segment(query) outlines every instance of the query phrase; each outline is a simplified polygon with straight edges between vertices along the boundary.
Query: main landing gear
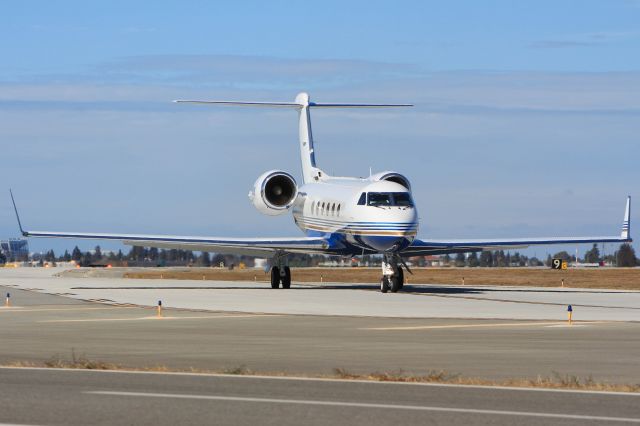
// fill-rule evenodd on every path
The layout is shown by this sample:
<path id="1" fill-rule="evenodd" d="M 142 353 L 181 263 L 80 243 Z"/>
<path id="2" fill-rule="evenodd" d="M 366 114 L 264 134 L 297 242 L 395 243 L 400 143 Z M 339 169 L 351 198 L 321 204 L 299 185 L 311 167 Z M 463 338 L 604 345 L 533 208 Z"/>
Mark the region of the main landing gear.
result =
<path id="1" fill-rule="evenodd" d="M 278 289 L 282 283 L 282 289 L 289 289 L 291 285 L 291 274 L 290 267 L 286 263 L 286 257 L 278 255 L 274 257 L 274 261 L 275 265 L 271 267 L 271 287 L 274 289 Z"/>
<path id="2" fill-rule="evenodd" d="M 283 289 L 289 289 L 291 284 L 291 274 L 289 266 L 284 266 L 281 268 L 277 266 L 273 266 L 271 269 L 271 287 L 274 289 L 278 289 L 281 283 Z"/>
<path id="3" fill-rule="evenodd" d="M 382 264 L 382 275 L 380 288 L 382 293 L 386 293 L 390 290 L 393 294 L 403 288 L 404 280 L 404 273 L 402 268 L 394 258 L 385 255 Z"/>

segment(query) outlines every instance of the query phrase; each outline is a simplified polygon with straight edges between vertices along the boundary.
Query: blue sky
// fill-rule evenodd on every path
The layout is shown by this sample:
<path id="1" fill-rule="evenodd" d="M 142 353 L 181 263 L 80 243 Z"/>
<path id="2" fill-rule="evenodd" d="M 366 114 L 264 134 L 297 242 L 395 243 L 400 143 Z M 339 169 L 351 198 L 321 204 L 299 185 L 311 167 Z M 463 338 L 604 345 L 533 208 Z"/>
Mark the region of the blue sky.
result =
<path id="1" fill-rule="evenodd" d="M 609 234 L 618 232 L 625 195 L 638 195 L 640 144 L 640 1 L 454 2 L 197 2 L 179 1 L 137 2 L 26 1 L 4 4 L 0 20 L 0 139 L 5 187 L 13 187 L 25 221 L 32 228 L 45 229 L 239 236 L 299 235 L 289 217 L 265 218 L 253 209 L 245 196 L 256 177 L 267 169 L 281 168 L 299 175 L 295 115 L 286 111 L 261 111 L 181 106 L 168 102 L 176 98 L 289 100 L 304 89 L 317 101 L 410 102 L 417 104 L 411 111 L 318 111 L 313 117 L 319 163 L 328 173 L 366 175 L 369 169 L 400 171 L 411 178 L 422 220 L 421 235 L 443 238 Z M 17 236 L 8 197 L 0 197 L 0 237 Z M 33 250 L 72 248 L 76 241 L 31 241 Z M 77 242 L 83 248 L 93 247 L 96 242 Z M 535 249 L 538 256 L 556 248 Z"/>

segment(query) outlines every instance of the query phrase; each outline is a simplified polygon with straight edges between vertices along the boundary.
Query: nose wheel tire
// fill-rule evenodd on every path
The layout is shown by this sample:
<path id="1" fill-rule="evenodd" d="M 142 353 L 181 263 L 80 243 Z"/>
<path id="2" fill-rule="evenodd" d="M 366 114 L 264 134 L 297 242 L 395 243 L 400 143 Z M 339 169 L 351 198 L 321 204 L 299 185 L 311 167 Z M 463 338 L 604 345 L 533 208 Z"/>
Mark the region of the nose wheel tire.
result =
<path id="1" fill-rule="evenodd" d="M 399 267 L 396 275 L 398 279 L 399 284 L 399 288 L 400 290 L 403 289 L 404 283 L 404 273 L 403 269 Z"/>
<path id="2" fill-rule="evenodd" d="M 278 289 L 281 281 L 280 270 L 277 266 L 275 266 L 271 268 L 271 287 L 274 289 Z M 283 288 L 284 286 L 284 281 L 283 283 Z"/>
<path id="3" fill-rule="evenodd" d="M 383 293 L 387 293 L 389 290 L 391 286 L 391 284 L 389 278 L 385 276 L 383 276 L 381 280 L 381 292 Z"/>
<path id="4" fill-rule="evenodd" d="M 392 293 L 395 293 L 399 291 L 402 287 L 402 280 L 401 282 L 402 277 L 398 274 L 395 274 L 391 277 L 390 282 L 390 288 Z"/>
<path id="5" fill-rule="evenodd" d="M 291 285 L 291 272 L 289 266 L 284 266 L 283 271 L 284 269 L 284 276 L 281 277 L 282 288 L 285 289 L 289 289 Z"/>

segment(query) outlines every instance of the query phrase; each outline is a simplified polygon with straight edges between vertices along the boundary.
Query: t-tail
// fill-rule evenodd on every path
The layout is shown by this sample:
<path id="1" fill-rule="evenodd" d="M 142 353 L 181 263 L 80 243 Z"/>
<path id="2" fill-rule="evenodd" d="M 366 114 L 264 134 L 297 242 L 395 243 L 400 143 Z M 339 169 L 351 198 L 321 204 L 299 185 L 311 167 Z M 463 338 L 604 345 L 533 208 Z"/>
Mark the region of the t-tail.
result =
<path id="1" fill-rule="evenodd" d="M 177 100 L 173 102 L 184 103 L 207 104 L 265 107 L 276 107 L 293 108 L 298 110 L 299 120 L 299 138 L 302 169 L 302 174 L 304 183 L 309 183 L 320 180 L 324 173 L 316 165 L 313 137 L 312 132 L 310 112 L 311 108 L 374 108 L 397 107 L 409 107 L 413 104 L 369 104 L 317 103 L 311 102 L 308 93 L 300 92 L 296 97 L 294 102 L 252 102 L 230 101 Z"/>

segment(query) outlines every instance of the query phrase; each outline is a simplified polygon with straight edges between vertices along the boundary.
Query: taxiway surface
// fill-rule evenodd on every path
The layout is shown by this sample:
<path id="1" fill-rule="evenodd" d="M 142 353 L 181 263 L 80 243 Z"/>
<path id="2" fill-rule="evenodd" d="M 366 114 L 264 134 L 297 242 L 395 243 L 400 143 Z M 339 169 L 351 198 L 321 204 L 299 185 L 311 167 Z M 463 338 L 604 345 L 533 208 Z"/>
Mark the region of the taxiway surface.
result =
<path id="1" fill-rule="evenodd" d="M 552 377 L 556 373 L 616 383 L 640 383 L 640 322 L 580 321 L 569 327 L 564 320 L 531 319 L 527 320 L 502 319 L 434 318 L 276 314 L 168 308 L 159 319 L 154 308 L 91 302 L 43 292 L 51 290 L 46 283 L 57 278 L 41 279 L 39 290 L 21 290 L 14 287 L 0 288 L 12 293 L 12 308 L 0 308 L 1 364 L 32 362 L 39 365 L 53 359 L 71 360 L 72 352 L 77 356 L 85 355 L 88 359 L 137 368 L 161 367 L 176 370 L 204 370 L 223 371 L 241 368 L 263 373 L 332 375 L 337 367 L 358 374 L 404 371 L 408 375 L 444 370 L 451 374 L 490 379 Z M 345 289 L 319 291 L 342 294 L 352 292 L 368 295 L 373 291 Z M 269 291 L 285 295 L 287 291 Z M 121 280 L 121 285 L 127 285 L 129 280 Z"/>

